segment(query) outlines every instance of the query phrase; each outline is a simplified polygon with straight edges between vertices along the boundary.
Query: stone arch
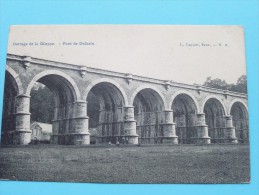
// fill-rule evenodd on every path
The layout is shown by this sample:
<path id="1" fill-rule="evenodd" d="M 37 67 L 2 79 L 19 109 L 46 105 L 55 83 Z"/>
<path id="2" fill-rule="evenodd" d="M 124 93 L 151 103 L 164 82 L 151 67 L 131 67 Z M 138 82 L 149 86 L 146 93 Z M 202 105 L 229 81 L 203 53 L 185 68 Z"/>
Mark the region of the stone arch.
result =
<path id="1" fill-rule="evenodd" d="M 23 93 L 23 90 L 21 82 L 19 76 L 11 67 L 7 66 L 6 65 L 4 88 L 3 106 L 2 121 L 2 144 L 13 144 L 13 133 L 12 133 L 16 128 L 16 121 L 15 123 L 16 117 L 16 109 L 15 104 L 16 106 L 16 100 L 17 96 L 21 93 Z"/>
<path id="2" fill-rule="evenodd" d="M 171 108 L 172 109 L 174 114 L 173 115 L 174 122 L 176 123 L 176 134 L 178 137 L 178 142 L 182 144 L 188 144 L 192 142 L 192 138 L 198 136 L 195 132 L 195 122 L 197 119 L 197 115 L 199 112 L 198 107 L 199 109 L 197 102 L 195 98 L 192 94 L 187 92 L 184 90 L 180 90 L 175 93 L 172 97 L 170 102 Z"/>
<path id="3" fill-rule="evenodd" d="M 36 75 L 30 82 L 28 86 L 25 94 L 29 96 L 30 96 L 31 90 L 34 85 L 34 83 L 38 81 L 40 79 L 46 76 L 55 75 L 59 76 L 65 80 L 67 81 L 70 86 L 70 90 L 71 88 L 73 93 L 74 99 L 76 101 L 80 101 L 81 99 L 81 97 L 79 89 L 77 86 L 77 85 L 73 79 L 69 76 L 63 72 L 56 70 L 46 70 Z"/>
<path id="4" fill-rule="evenodd" d="M 210 95 L 208 96 L 203 100 L 200 111 L 203 112 L 206 102 L 210 99 L 214 99 L 218 100 L 220 104 L 223 108 L 225 116 L 227 114 L 227 110 L 225 104 L 224 103 L 218 96 L 214 95 Z"/>
<path id="5" fill-rule="evenodd" d="M 96 131 L 99 142 L 104 143 L 110 142 L 116 144 L 121 138 L 121 136 L 124 136 L 124 124 L 123 126 L 124 118 L 124 110 L 125 104 L 128 104 L 126 95 L 122 87 L 117 83 L 110 79 L 102 78 L 94 81 L 89 85 L 87 87 L 86 92 L 84 96 L 86 95 L 86 101 L 88 102 L 87 107 L 87 112 L 89 119 L 89 127 L 90 133 L 94 134 Z"/>
<path id="6" fill-rule="evenodd" d="M 126 94 L 123 88 L 115 81 L 111 79 L 107 78 L 99 78 L 101 79 L 97 79 L 91 82 L 87 87 L 82 99 L 84 100 L 88 98 L 87 97 L 91 89 L 95 86 L 100 83 L 109 83 L 113 85 L 119 90 L 123 97 L 125 104 L 126 107 L 128 104 L 128 99 Z"/>
<path id="7" fill-rule="evenodd" d="M 189 92 L 185 90 L 180 90 L 176 92 L 175 92 L 171 98 L 168 106 L 169 106 L 171 107 L 173 103 L 173 102 L 177 96 L 183 94 L 181 95 L 186 95 L 190 97 L 191 98 L 193 102 L 195 107 L 196 107 L 197 113 L 200 113 L 200 108 L 198 103 L 196 99 L 193 94 L 192 94 Z"/>
<path id="8" fill-rule="evenodd" d="M 163 124 L 165 122 L 164 115 L 164 111 L 166 107 L 165 99 L 161 92 L 156 88 L 149 85 L 143 85 L 138 88 L 134 91 L 130 101 L 130 104 L 134 106 L 134 117 L 136 121 L 137 134 L 139 135 L 139 142 L 144 144 L 147 143 L 162 143 L 163 140 L 161 139 L 165 134 Z"/>
<path id="9" fill-rule="evenodd" d="M 75 139 L 69 134 L 75 132 L 77 128 L 76 124 L 78 119 L 76 117 L 78 114 L 78 105 L 82 101 L 80 92 L 74 80 L 69 76 L 63 72 L 58 70 L 47 70 L 41 72 L 32 78 L 30 82 L 27 87 L 25 95 L 30 97 L 32 89 L 35 83 L 38 82 L 44 85 L 52 92 L 54 103 L 53 110 L 49 112 L 53 112 L 52 129 L 52 135 L 51 142 L 61 144 L 67 144 L 74 143 Z M 31 103 L 31 101 L 28 102 Z M 29 107 L 30 110 L 30 104 Z"/>
<path id="10" fill-rule="evenodd" d="M 226 108 L 224 104 L 221 99 L 216 96 L 213 95 L 206 97 L 203 103 L 202 109 L 205 114 L 205 117 L 206 125 L 208 125 L 208 134 L 210 138 L 211 136 L 211 143 L 225 143 L 227 136 L 228 136 L 225 128 L 226 126 L 226 119 L 225 117 L 227 113 Z"/>
<path id="11" fill-rule="evenodd" d="M 146 89 L 150 89 L 157 93 L 160 97 L 162 100 L 163 105 L 165 109 L 166 109 L 168 105 L 167 104 L 164 96 L 157 88 L 152 86 L 153 85 L 143 85 L 139 86 L 137 89 L 136 88 L 133 92 L 130 99 L 129 105 L 133 105 L 134 100 L 138 93 L 142 90 Z"/>
<path id="12" fill-rule="evenodd" d="M 13 70 L 10 66 L 6 65 L 6 70 L 13 78 L 16 83 L 15 84 L 17 88 L 17 94 L 23 94 L 23 89 L 21 81 L 18 74 Z"/>
<path id="13" fill-rule="evenodd" d="M 247 143 L 249 140 L 249 131 L 248 114 L 248 110 L 246 104 L 242 101 L 238 100 L 234 100 L 230 103 L 229 112 L 229 113 L 232 117 L 233 125 L 235 128 L 235 133 L 239 143 Z"/>
<path id="14" fill-rule="evenodd" d="M 243 107 L 244 105 L 244 109 L 245 107 L 247 114 L 248 112 L 248 108 L 245 102 L 244 102 L 241 100 L 235 99 L 229 104 L 228 115 L 230 115 L 231 111 L 232 108 L 235 103 L 240 103 Z"/>

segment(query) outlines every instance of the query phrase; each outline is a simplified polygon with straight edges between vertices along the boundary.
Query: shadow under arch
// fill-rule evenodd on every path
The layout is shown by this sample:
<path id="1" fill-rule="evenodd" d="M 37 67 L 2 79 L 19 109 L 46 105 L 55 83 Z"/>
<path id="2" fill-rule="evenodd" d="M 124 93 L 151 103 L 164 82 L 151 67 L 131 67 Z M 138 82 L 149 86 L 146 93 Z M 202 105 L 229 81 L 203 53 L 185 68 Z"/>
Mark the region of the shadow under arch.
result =
<path id="1" fill-rule="evenodd" d="M 223 109 L 224 115 L 228 114 L 227 113 L 227 110 L 225 104 L 224 103 L 218 96 L 214 95 L 210 95 L 208 96 L 203 100 L 200 111 L 202 111 L 200 112 L 204 111 L 205 104 L 206 104 L 209 99 L 214 99 L 218 101 L 222 107 Z"/>
<path id="2" fill-rule="evenodd" d="M 81 101 L 81 96 L 78 88 L 75 82 L 71 77 L 64 73 L 60 71 L 56 70 L 46 70 L 36 75 L 30 82 L 26 90 L 26 95 L 29 96 L 31 95 L 32 89 L 35 83 L 40 83 L 46 86 L 52 93 L 54 100 L 54 109 L 49 111 L 54 112 L 54 117 L 52 123 L 52 135 L 51 142 L 57 144 L 73 144 L 73 135 L 70 134 L 70 131 L 75 129 L 75 126 L 73 118 L 75 114 L 75 103 Z"/>
<path id="3" fill-rule="evenodd" d="M 197 137 L 195 129 L 195 123 L 198 112 L 198 106 L 193 96 L 189 96 L 191 95 L 189 94 L 181 92 L 173 96 L 174 97 L 171 106 L 171 108 L 173 111 L 174 120 L 176 124 L 176 134 L 178 137 L 178 142 L 182 144 L 188 144 L 192 142 L 191 138 Z"/>
<path id="4" fill-rule="evenodd" d="M 24 91 L 22 85 L 21 81 L 18 74 L 13 70 L 10 66 L 6 65 L 6 73 L 10 74 L 12 78 L 12 83 L 14 87 L 15 85 L 17 92 L 17 94 L 23 94 Z"/>
<path id="5" fill-rule="evenodd" d="M 241 100 L 237 99 L 234 99 L 229 105 L 228 114 L 230 115 L 231 114 L 231 110 L 232 110 L 234 104 L 237 103 L 242 106 L 245 110 L 243 111 L 247 113 L 247 119 L 248 117 L 248 108 L 246 103 Z"/>
<path id="6" fill-rule="evenodd" d="M 195 110 L 198 112 L 196 113 L 200 113 L 200 109 L 199 104 L 194 95 L 189 92 L 185 90 L 179 90 L 175 92 L 172 96 L 169 103 L 170 108 L 171 108 L 174 101 L 176 97 L 180 95 L 184 95 L 188 97 L 189 95 L 189 100 L 192 101 L 192 107 L 196 109 Z"/>
<path id="7" fill-rule="evenodd" d="M 90 84 L 87 89 L 86 98 L 87 103 L 88 101 L 87 112 L 89 119 L 89 129 L 91 136 L 91 140 L 92 144 L 96 142 L 103 143 L 111 143 L 115 144 L 122 141 L 122 139 L 125 135 L 123 121 L 124 123 L 124 108 L 127 101 L 125 93 L 119 85 L 115 82 L 108 79 L 98 79 Z"/>
<path id="8" fill-rule="evenodd" d="M 230 108 L 229 112 L 232 117 L 234 128 L 235 126 L 236 136 L 237 138 L 239 143 L 248 143 L 249 141 L 249 130 L 248 115 L 248 111 L 247 107 L 245 103 L 239 100 L 233 100 L 231 103 L 229 108 Z"/>
<path id="9" fill-rule="evenodd" d="M 136 88 L 133 92 L 130 99 L 129 105 L 133 105 L 133 103 L 137 94 L 141 91 L 145 89 L 148 89 L 154 91 L 158 96 L 156 97 L 161 98 L 163 106 L 165 107 L 163 108 L 167 108 L 167 106 L 164 95 L 155 87 L 154 87 L 151 85 L 143 85 L 139 86 L 137 89 Z"/>
<path id="10" fill-rule="evenodd" d="M 35 82 L 43 82 L 43 84 L 47 86 L 50 89 L 62 89 L 62 87 L 67 89 L 66 92 L 69 92 L 67 91 L 68 89 L 71 94 L 71 98 L 72 97 L 74 101 L 80 101 L 81 99 L 81 95 L 76 83 L 75 82 L 72 78 L 63 72 L 62 71 L 54 70 L 46 70 L 36 75 L 30 82 L 26 90 L 26 92 L 25 94 L 29 96 L 31 92 L 32 87 L 33 87 Z M 51 85 L 53 84 L 54 86 L 52 87 Z"/>
<path id="11" fill-rule="evenodd" d="M 159 91 L 154 88 L 149 87 L 145 88 L 143 86 L 139 88 L 134 92 L 131 101 L 130 103 L 132 103 L 134 107 L 134 114 L 136 122 L 137 128 L 137 133 L 139 136 L 139 143 L 162 143 L 162 137 L 164 136 L 164 132 L 163 127 L 164 117 L 165 103 L 164 98 Z"/>
<path id="12" fill-rule="evenodd" d="M 6 70 L 4 88 L 3 106 L 2 117 L 2 122 L 1 141 L 2 145 L 13 144 L 13 133 L 15 130 L 15 102 L 16 96 L 23 92 L 22 85 L 17 73 L 11 68 L 7 66 Z"/>
<path id="13" fill-rule="evenodd" d="M 224 143 L 227 136 L 225 134 L 225 126 L 226 118 L 225 120 L 226 113 L 226 109 L 222 101 L 216 96 L 210 96 L 205 99 L 203 107 L 203 111 L 205 115 L 205 119 L 206 123 L 208 126 L 208 133 L 210 138 L 211 136 L 211 143 Z"/>
<path id="14" fill-rule="evenodd" d="M 126 107 L 128 104 L 128 99 L 126 94 L 124 90 L 121 86 L 121 85 L 116 82 L 115 80 L 107 78 L 99 78 L 101 79 L 97 79 L 91 82 L 87 87 L 85 92 L 82 97 L 83 100 L 87 99 L 89 93 L 91 89 L 95 86 L 100 83 L 109 83 L 116 87 L 120 92 L 123 97 L 125 105 Z"/>

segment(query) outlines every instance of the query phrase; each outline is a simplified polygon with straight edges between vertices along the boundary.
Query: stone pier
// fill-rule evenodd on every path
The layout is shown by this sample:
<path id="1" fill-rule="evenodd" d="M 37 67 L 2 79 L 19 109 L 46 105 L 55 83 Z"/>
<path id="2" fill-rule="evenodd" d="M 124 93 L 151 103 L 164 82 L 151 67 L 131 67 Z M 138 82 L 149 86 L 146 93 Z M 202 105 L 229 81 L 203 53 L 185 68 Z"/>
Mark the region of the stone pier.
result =
<path id="1" fill-rule="evenodd" d="M 30 143 L 31 141 L 30 119 L 30 96 L 24 95 L 18 95 L 16 98 L 16 104 L 15 102 L 16 107 L 15 118 L 15 130 L 13 133 L 13 144 L 18 145 L 26 145 Z"/>
<path id="2" fill-rule="evenodd" d="M 235 129 L 233 125 L 232 116 L 228 115 L 229 116 L 225 116 L 226 123 L 225 124 L 225 142 L 228 143 L 238 143 L 235 132 Z"/>
<path id="3" fill-rule="evenodd" d="M 124 136 L 128 143 L 129 144 L 138 144 L 138 136 L 136 132 L 136 120 L 134 118 L 134 107 L 132 106 L 128 106 L 124 107 Z"/>
<path id="4" fill-rule="evenodd" d="M 165 115 L 163 127 L 164 135 L 162 138 L 163 141 L 161 142 L 163 143 L 178 144 L 178 136 L 176 136 L 175 123 L 173 121 L 173 110 L 165 110 L 164 113 Z"/>
<path id="5" fill-rule="evenodd" d="M 201 113 L 197 114 L 196 124 L 195 127 L 196 133 L 196 137 L 192 138 L 191 139 L 191 143 L 200 144 L 210 144 L 210 138 L 208 134 L 208 125 L 206 125 L 205 120 L 205 115 L 204 113 Z"/>
<path id="6" fill-rule="evenodd" d="M 43 84 L 53 92 L 53 98 L 55 103 L 51 144 L 90 145 L 90 137 L 89 128 L 93 133 L 91 143 L 99 142 L 115 144 L 126 143 L 135 145 L 139 143 L 144 144 L 185 144 L 238 143 L 237 138 L 243 143 L 248 143 L 248 102 L 247 95 L 231 91 L 211 88 L 204 86 L 193 85 L 135 75 L 128 73 L 123 73 L 82 66 L 82 65 L 63 63 L 27 56 L 8 54 L 6 62 L 6 74 L 4 102 L 9 105 L 3 110 L 2 135 L 2 144 L 11 144 L 26 145 L 31 142 L 30 117 L 30 96 L 36 82 Z M 233 120 L 236 126 L 237 136 L 233 124 Z"/>

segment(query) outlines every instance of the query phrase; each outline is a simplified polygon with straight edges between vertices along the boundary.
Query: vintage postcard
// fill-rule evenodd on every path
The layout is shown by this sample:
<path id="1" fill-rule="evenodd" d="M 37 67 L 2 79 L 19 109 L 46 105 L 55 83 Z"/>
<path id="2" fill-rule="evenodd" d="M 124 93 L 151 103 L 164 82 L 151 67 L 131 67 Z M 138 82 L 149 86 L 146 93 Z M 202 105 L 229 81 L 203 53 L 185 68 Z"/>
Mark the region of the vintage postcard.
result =
<path id="1" fill-rule="evenodd" d="M 241 26 L 188 26 L 154 25 L 56 25 L 32 26 L 11 26 L 9 35 L 2 117 L 0 157 L 0 180 L 103 183 L 250 183 L 250 178 L 248 104 L 245 53 L 244 30 Z"/>

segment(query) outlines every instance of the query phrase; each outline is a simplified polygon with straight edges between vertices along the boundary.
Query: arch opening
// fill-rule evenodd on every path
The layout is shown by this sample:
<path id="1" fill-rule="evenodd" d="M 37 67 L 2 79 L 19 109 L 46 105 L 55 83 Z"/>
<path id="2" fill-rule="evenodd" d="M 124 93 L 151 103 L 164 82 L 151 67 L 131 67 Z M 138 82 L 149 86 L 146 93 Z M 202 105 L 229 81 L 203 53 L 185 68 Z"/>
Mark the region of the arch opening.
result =
<path id="1" fill-rule="evenodd" d="M 38 82 L 44 85 L 52 91 L 55 101 L 55 106 L 63 106 L 67 104 L 72 103 L 76 101 L 76 97 L 74 89 L 70 82 L 65 79 L 64 77 L 57 75 L 48 75 L 44 76 L 37 81 Z"/>
<path id="2" fill-rule="evenodd" d="M 208 132 L 209 136 L 211 139 L 211 143 L 224 143 L 225 133 L 225 128 L 224 130 L 225 124 L 225 111 L 223 106 L 219 100 L 215 98 L 211 98 L 207 100 L 204 106 L 205 119 L 206 123 L 208 126 Z"/>
<path id="3" fill-rule="evenodd" d="M 162 143 L 162 139 L 160 138 L 164 136 L 163 128 L 164 116 L 164 111 L 165 107 L 162 99 L 158 93 L 152 89 L 142 89 L 142 90 L 138 92 L 134 99 L 133 103 L 134 109 L 134 114 L 136 122 L 137 128 L 137 133 L 139 136 L 139 143 Z"/>
<path id="4" fill-rule="evenodd" d="M 15 99 L 18 94 L 18 86 L 15 80 L 11 74 L 7 71 L 6 72 L 4 88 L 4 99 L 3 103 L 2 120 L 2 144 L 12 144 L 13 140 L 13 136 L 12 133 L 15 129 Z"/>
<path id="5" fill-rule="evenodd" d="M 32 88 L 31 92 L 30 107 L 30 111 L 31 115 L 30 122 L 31 132 L 32 130 L 31 139 L 32 143 L 36 144 L 37 143 L 50 143 L 51 129 L 52 120 L 54 119 L 54 97 L 52 93 L 49 88 L 45 85 L 38 82 L 36 82 Z"/>
<path id="6" fill-rule="evenodd" d="M 197 113 L 197 108 L 194 101 L 189 95 L 185 94 L 180 94 L 175 97 L 171 106 L 172 111 L 173 109 L 174 116 L 174 120 L 176 124 L 176 134 L 178 137 L 178 142 L 181 144 L 188 144 L 191 142 L 190 138 L 194 137 L 198 137 L 195 134 L 195 124 Z"/>
<path id="7" fill-rule="evenodd" d="M 247 143 L 249 140 L 249 131 L 248 114 L 247 110 L 245 107 L 241 102 L 236 102 L 232 105 L 230 113 L 233 118 L 233 124 L 235 128 L 236 133 L 236 137 L 237 137 L 239 143 Z"/>
<path id="8" fill-rule="evenodd" d="M 92 144 L 96 142 L 96 138 L 100 143 L 111 143 L 115 144 L 123 139 L 124 132 L 123 119 L 125 101 L 121 92 L 116 86 L 110 83 L 106 82 L 102 82 L 93 86 L 90 90 L 87 96 L 87 100 L 88 104 L 87 109 L 87 113 L 89 117 L 89 129 L 91 136 L 91 142 Z"/>
<path id="9" fill-rule="evenodd" d="M 72 85 L 67 79 L 59 75 L 54 74 L 50 74 L 42 77 L 35 81 L 33 86 L 30 90 L 31 101 L 30 102 L 31 124 L 35 123 L 39 124 L 44 127 L 52 124 L 52 131 L 48 130 L 40 129 L 32 129 L 32 135 L 31 137 L 32 141 L 47 143 L 53 141 L 53 143 L 64 144 L 69 144 L 70 142 L 69 131 L 72 125 L 72 121 L 70 120 L 73 116 L 73 104 L 76 100 L 76 94 Z M 57 142 L 50 139 L 50 135 L 54 136 L 58 136 Z"/>

